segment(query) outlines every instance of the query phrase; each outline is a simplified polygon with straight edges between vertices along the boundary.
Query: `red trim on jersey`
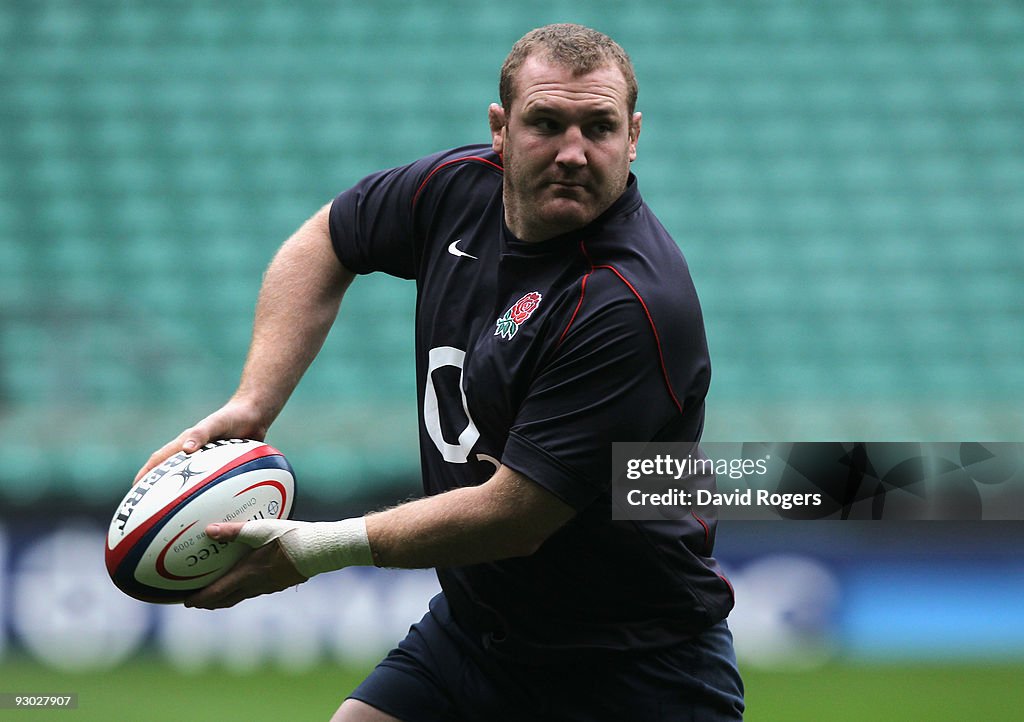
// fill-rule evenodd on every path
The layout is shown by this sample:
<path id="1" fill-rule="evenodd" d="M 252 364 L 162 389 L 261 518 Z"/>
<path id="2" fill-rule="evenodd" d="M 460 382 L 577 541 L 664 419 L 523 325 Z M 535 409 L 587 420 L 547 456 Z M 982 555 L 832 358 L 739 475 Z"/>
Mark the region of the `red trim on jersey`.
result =
<path id="1" fill-rule="evenodd" d="M 697 514 L 691 510 L 691 514 L 700 524 L 704 530 L 704 547 L 706 552 L 710 552 L 710 530 L 708 524 Z"/>
<path id="2" fill-rule="evenodd" d="M 648 320 L 658 351 L 659 362 L 669 395 L 677 409 L 682 413 L 683 407 L 675 393 L 669 376 L 659 335 L 652 316 L 642 296 L 630 282 L 612 265 L 604 264 L 595 266 L 586 249 L 584 241 L 580 241 L 580 251 L 590 265 L 590 269 L 583 279 L 579 301 L 569 322 L 559 338 L 559 344 L 564 339 L 576 317 L 584 298 L 587 279 L 598 269 L 604 269 L 609 270 L 617 276 L 630 290 L 640 303 Z"/>
<path id="3" fill-rule="evenodd" d="M 614 267 L 610 265 L 603 265 L 595 267 L 610 270 L 632 291 L 640 303 L 648 320 L 650 326 L 658 349 L 659 360 L 665 382 L 671 399 L 681 414 L 683 408 L 675 393 L 670 380 L 659 335 L 652 317 L 648 308 L 642 297 L 629 281 Z"/>
<path id="4" fill-rule="evenodd" d="M 579 250 L 586 260 L 590 268 L 583 278 L 581 285 L 580 297 L 572 315 L 570 319 L 559 338 L 558 345 L 560 345 L 569 331 L 576 318 L 584 300 L 588 278 L 593 274 L 594 268 L 593 263 L 586 249 L 584 241 L 581 240 L 579 244 Z"/>
<path id="5" fill-rule="evenodd" d="M 450 160 L 442 163 L 430 171 L 430 172 L 417 189 L 412 200 L 412 206 L 415 207 L 419 196 L 429 181 L 441 170 L 455 164 L 470 161 L 480 162 L 497 170 L 503 173 L 503 167 L 485 158 L 477 156 L 468 156 Z"/>
<path id="6" fill-rule="evenodd" d="M 718 576 L 726 585 L 728 589 L 733 600 L 733 604 L 735 604 L 735 592 L 733 587 L 727 578 L 723 575 L 719 574 Z"/>
<path id="7" fill-rule="evenodd" d="M 558 345 L 561 344 L 573 323 L 582 305 L 585 295 L 587 282 L 590 276 L 593 272 L 592 268 L 582 279 L 580 295 L 578 302 L 570 319 L 558 340 Z"/>

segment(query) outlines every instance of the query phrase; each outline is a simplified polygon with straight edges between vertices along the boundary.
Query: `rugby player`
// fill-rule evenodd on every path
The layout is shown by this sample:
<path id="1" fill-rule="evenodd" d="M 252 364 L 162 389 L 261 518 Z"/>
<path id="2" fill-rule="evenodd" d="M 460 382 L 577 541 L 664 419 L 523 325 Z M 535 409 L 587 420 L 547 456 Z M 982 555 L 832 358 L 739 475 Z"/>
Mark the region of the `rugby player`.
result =
<path id="1" fill-rule="evenodd" d="M 533 30 L 515 44 L 500 71 L 499 102 L 489 106 L 490 144 L 460 147 L 368 176 L 317 212 L 285 243 L 270 264 L 260 293 L 251 347 L 238 390 L 226 404 L 153 454 L 140 475 L 171 453 L 196 450 L 212 438 L 263 438 L 319 349 L 355 276 L 380 271 L 417 283 L 416 353 L 424 498 L 361 517 L 333 522 L 272 521 L 216 524 L 207 531 L 214 539 L 238 539 L 257 548 L 230 572 L 188 600 L 189 607 L 218 608 L 300 583 L 315 574 L 355 565 L 436 569 L 442 590 L 409 633 L 337 710 L 335 721 L 741 720 L 743 693 L 726 618 L 733 605 L 733 591 L 714 558 L 715 521 L 691 515 L 678 520 L 612 521 L 611 444 L 617 441 L 699 441 L 711 371 L 701 311 L 686 263 L 677 245 L 644 202 L 629 165 L 636 158 L 641 126 L 633 64 L 618 43 L 590 28 L 562 23 Z"/>

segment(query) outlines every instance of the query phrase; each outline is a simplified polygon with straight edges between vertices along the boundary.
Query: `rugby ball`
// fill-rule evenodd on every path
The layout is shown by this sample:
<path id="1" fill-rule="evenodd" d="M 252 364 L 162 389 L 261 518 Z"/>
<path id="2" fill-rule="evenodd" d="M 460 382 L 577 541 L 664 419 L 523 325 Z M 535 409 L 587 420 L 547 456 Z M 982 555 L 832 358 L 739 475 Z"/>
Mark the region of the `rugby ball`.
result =
<path id="1" fill-rule="evenodd" d="M 222 576 L 249 548 L 241 542 L 215 542 L 205 534 L 205 526 L 214 522 L 289 518 L 296 488 L 293 470 L 281 452 L 263 442 L 243 439 L 217 440 L 190 454 L 179 452 L 161 463 L 133 486 L 116 510 L 109 526 L 105 554 L 107 570 L 115 585 L 131 597 L 147 602 L 176 603 Z"/>

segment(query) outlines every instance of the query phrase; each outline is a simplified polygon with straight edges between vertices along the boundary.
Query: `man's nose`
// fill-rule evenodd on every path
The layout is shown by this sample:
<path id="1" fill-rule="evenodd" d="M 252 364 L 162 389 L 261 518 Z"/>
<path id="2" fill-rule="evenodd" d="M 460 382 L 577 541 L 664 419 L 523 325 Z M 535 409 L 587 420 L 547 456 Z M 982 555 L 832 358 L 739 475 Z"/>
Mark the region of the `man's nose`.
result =
<path id="1" fill-rule="evenodd" d="M 585 138 L 580 128 L 575 126 L 570 126 L 562 133 L 561 141 L 556 158 L 556 163 L 568 167 L 577 168 L 585 166 L 587 162 Z"/>

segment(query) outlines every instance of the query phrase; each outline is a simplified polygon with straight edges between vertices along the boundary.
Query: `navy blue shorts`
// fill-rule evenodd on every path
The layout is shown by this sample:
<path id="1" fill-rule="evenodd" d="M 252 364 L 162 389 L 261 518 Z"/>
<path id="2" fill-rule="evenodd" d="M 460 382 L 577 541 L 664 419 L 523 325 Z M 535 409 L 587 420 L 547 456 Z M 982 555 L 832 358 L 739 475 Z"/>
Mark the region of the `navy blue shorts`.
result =
<path id="1" fill-rule="evenodd" d="M 488 651 L 483 639 L 468 633 L 452 619 L 447 600 L 441 593 L 431 601 L 428 613 L 350 696 L 406 722 L 596 722 L 604 720 L 640 722 L 721 722 L 743 720 L 743 686 L 737 670 L 731 634 L 724 621 L 690 641 L 667 650 L 648 653 L 623 652 L 563 665 L 530 666 L 511 661 Z"/>

